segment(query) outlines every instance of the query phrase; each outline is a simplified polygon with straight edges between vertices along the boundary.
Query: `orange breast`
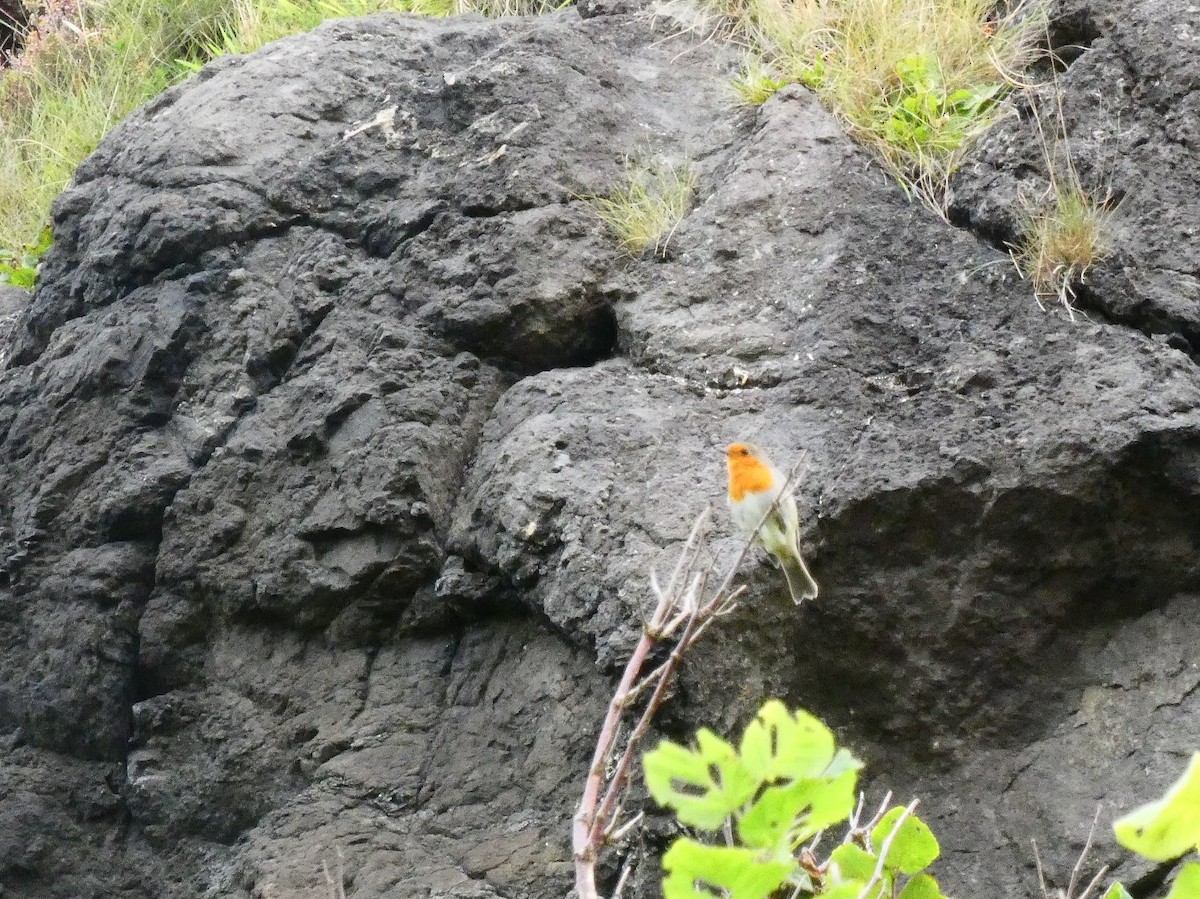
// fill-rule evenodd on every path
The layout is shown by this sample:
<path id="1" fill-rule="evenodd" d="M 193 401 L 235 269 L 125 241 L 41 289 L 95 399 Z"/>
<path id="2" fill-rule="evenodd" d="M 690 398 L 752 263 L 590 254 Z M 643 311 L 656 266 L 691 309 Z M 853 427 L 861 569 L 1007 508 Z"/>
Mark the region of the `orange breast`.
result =
<path id="1" fill-rule="evenodd" d="M 755 493 L 771 489 L 772 483 L 772 471 L 752 456 L 739 456 L 727 458 L 729 478 L 728 492 L 730 500 L 736 502 L 741 501 L 747 492 Z"/>

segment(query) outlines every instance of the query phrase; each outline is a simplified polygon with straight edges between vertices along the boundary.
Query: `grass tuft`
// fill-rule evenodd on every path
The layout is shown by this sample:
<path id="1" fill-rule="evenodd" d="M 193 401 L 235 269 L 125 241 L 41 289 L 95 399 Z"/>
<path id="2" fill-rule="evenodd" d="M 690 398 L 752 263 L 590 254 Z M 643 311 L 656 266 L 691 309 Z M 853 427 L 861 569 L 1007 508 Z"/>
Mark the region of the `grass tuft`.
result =
<path id="1" fill-rule="evenodd" d="M 1075 287 L 1084 282 L 1086 274 L 1093 265 L 1106 257 L 1109 252 L 1110 213 L 1104 201 L 1097 201 L 1075 183 L 1062 189 L 1054 188 L 1042 208 L 1026 210 L 1022 237 L 1013 251 L 1013 258 L 1021 274 L 1032 281 L 1037 299 L 1056 298 L 1074 318 Z"/>
<path id="2" fill-rule="evenodd" d="M 742 68 L 733 81 L 733 87 L 739 98 L 745 103 L 751 105 L 760 105 L 789 82 L 781 77 L 766 64 L 759 55 L 750 54 L 744 61 Z"/>
<path id="3" fill-rule="evenodd" d="M 993 0 L 745 0 L 734 11 L 735 26 L 751 46 L 747 71 L 754 71 L 754 58 L 760 58 L 786 82 L 797 82 L 812 88 L 856 140 L 870 148 L 907 191 L 920 197 L 943 215 L 948 181 L 971 142 L 992 124 L 1017 74 L 1038 57 L 1037 41 L 1045 16 L 1025 2 L 999 10 Z M 750 101 L 757 95 L 738 86 L 739 92 Z"/>
<path id="4" fill-rule="evenodd" d="M 1090 268 L 1105 258 L 1112 250 L 1111 230 L 1112 206 L 1110 192 L 1100 196 L 1086 189 L 1073 162 L 1066 134 L 1060 93 L 1055 85 L 1055 95 L 1058 105 L 1055 117 L 1055 138 L 1052 144 L 1047 138 L 1036 103 L 1031 98 L 1030 105 L 1049 177 L 1049 187 L 1037 202 L 1022 200 L 1022 219 L 1021 236 L 1010 251 L 1020 274 L 1031 281 L 1040 306 L 1044 298 L 1057 299 L 1074 319 L 1077 286 L 1082 285 Z"/>
<path id="5" fill-rule="evenodd" d="M 697 178 L 690 165 L 685 163 L 677 167 L 663 162 L 639 166 L 627 165 L 624 182 L 606 196 L 587 198 L 587 202 L 618 239 L 621 247 L 631 254 L 637 255 L 652 247 L 655 255 L 665 257 L 668 243 L 678 224 L 687 212 L 697 184 Z"/>
<path id="6" fill-rule="evenodd" d="M 172 60 L 194 54 L 211 26 L 223 20 L 225 4 L 222 0 L 179 0 L 170 4 L 145 0 L 48 0 L 41 15 L 31 20 L 22 51 L 0 75 L 0 246 L 9 255 L 23 255 L 26 248 L 38 246 L 52 199 L 65 187 L 79 162 L 95 148 L 105 133 L 134 108 L 157 94 L 172 82 Z"/>

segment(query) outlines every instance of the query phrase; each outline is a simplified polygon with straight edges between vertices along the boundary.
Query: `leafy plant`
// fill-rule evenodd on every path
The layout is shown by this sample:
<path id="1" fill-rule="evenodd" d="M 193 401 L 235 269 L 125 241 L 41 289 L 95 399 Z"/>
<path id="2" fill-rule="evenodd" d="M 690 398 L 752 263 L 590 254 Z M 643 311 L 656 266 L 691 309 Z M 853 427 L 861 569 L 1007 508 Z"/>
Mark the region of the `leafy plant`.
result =
<path id="1" fill-rule="evenodd" d="M 1185 772 L 1164 796 L 1133 811 L 1113 823 L 1116 840 L 1123 846 L 1153 861 L 1164 862 L 1179 858 L 1188 853 L 1200 852 L 1200 752 L 1193 755 Z M 1177 874 L 1166 899 L 1200 899 L 1200 859 L 1190 859 Z M 1121 884 L 1113 884 L 1104 899 L 1126 899 L 1130 895 Z"/>
<path id="2" fill-rule="evenodd" d="M 638 254 L 651 247 L 656 255 L 663 256 L 674 230 L 688 210 L 697 182 L 696 175 L 687 163 L 677 166 L 659 162 L 647 165 L 627 165 L 624 181 L 606 196 L 585 198 L 590 206 L 617 237 L 622 247 L 631 254 Z"/>
<path id="3" fill-rule="evenodd" d="M 940 854 L 936 838 L 913 812 L 916 803 L 888 808 L 888 799 L 873 820 L 859 827 L 856 785 L 861 763 L 846 750 L 837 748 L 831 731 L 806 711 L 791 712 L 774 699 L 763 706 L 736 748 L 707 729 L 699 730 L 693 748 L 665 740 L 644 756 L 645 781 L 654 799 L 674 812 L 680 823 L 702 833 L 731 835 L 733 845 L 716 845 L 689 837 L 678 838 L 664 856 L 664 899 L 763 899 L 786 887 L 791 896 L 821 896 L 836 899 L 941 899 L 937 880 L 924 871 Z M 822 863 L 815 856 L 812 841 L 829 828 L 847 822 L 846 835 Z"/>
<path id="4" fill-rule="evenodd" d="M 32 288 L 35 282 L 40 258 L 49 247 L 52 241 L 51 229 L 47 227 L 42 230 L 35 242 L 14 253 L 0 251 L 0 283 L 26 288 Z"/>
<path id="5" fill-rule="evenodd" d="M 749 45 L 749 56 L 761 58 L 786 81 L 806 84 L 844 122 L 852 136 L 873 150 L 899 183 L 943 214 L 947 182 L 970 142 L 994 122 L 1015 72 L 1023 70 L 1037 55 L 1037 40 L 1045 19 L 1036 3 L 1017 2 L 999 9 L 991 0 L 743 0 L 719 5 Z"/>
<path id="6" fill-rule="evenodd" d="M 946 88 L 937 59 L 928 54 L 914 54 L 903 59 L 895 66 L 899 85 L 877 110 L 882 123 L 880 133 L 884 141 L 914 157 L 927 153 L 949 154 L 959 148 L 978 126 L 982 116 L 994 103 L 1003 86 L 999 83 L 983 84 L 950 92 Z"/>

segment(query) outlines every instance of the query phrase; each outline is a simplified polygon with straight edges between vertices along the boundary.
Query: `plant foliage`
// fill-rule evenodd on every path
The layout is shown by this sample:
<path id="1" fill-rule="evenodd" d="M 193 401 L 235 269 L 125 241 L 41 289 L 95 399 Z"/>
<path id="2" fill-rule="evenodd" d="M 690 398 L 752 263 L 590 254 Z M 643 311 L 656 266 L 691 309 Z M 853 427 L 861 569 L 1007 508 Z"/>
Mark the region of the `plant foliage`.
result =
<path id="1" fill-rule="evenodd" d="M 24 288 L 32 288 L 35 281 L 39 262 L 42 255 L 52 242 L 51 228 L 46 227 L 41 232 L 35 242 L 16 252 L 0 251 L 0 284 L 7 284 Z"/>
<path id="2" fill-rule="evenodd" d="M 690 748 L 665 739 L 644 757 L 645 781 L 654 799 L 674 812 L 680 823 L 702 834 L 732 833 L 735 845 L 717 845 L 687 836 L 676 840 L 664 857 L 664 899 L 764 899 L 786 885 L 790 895 L 831 897 L 835 899 L 942 899 L 936 880 L 924 871 L 939 855 L 938 843 L 926 825 L 904 806 L 891 808 L 864 827 L 857 826 L 857 775 L 862 765 L 849 751 L 837 747 L 831 730 L 806 711 L 789 712 L 780 701 L 768 701 L 746 729 L 737 747 L 703 728 Z M 816 860 L 807 844 L 826 829 L 849 822 L 846 836 L 823 863 Z"/>
<path id="3" fill-rule="evenodd" d="M 939 209 L 944 205 L 947 181 L 971 142 L 994 122 L 1015 75 L 1036 58 L 1038 38 L 1046 20 L 1035 0 L 998 4 L 990 0 L 708 0 L 711 7 L 727 18 L 749 47 L 749 59 L 733 86 L 746 102 L 761 102 L 784 83 L 801 83 L 814 91 L 856 139 L 871 149 L 902 185 Z M 768 82 L 760 74 L 767 66 L 774 75 Z"/>
<path id="4" fill-rule="evenodd" d="M 1190 852 L 1200 852 L 1200 752 L 1193 755 L 1185 772 L 1163 797 L 1138 808 L 1114 822 L 1114 834 L 1121 845 L 1153 861 L 1164 862 L 1176 859 Z M 1166 899 L 1200 899 L 1200 861 L 1189 860 L 1178 872 Z M 1103 899 L 1125 899 L 1130 895 L 1121 884 L 1114 884 Z"/>

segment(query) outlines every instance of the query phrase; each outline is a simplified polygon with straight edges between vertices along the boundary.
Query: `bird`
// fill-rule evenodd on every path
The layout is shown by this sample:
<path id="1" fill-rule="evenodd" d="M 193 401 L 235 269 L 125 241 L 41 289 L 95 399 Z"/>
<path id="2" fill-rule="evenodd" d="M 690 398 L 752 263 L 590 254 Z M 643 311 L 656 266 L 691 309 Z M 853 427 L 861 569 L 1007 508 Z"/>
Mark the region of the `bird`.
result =
<path id="1" fill-rule="evenodd" d="M 796 502 L 791 492 L 784 493 L 785 479 L 763 450 L 751 443 L 733 443 L 726 448 L 728 477 L 728 503 L 735 526 L 747 539 L 754 538 L 783 568 L 793 601 L 798 605 L 806 599 L 816 599 L 819 589 L 799 552 L 799 520 Z"/>

